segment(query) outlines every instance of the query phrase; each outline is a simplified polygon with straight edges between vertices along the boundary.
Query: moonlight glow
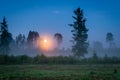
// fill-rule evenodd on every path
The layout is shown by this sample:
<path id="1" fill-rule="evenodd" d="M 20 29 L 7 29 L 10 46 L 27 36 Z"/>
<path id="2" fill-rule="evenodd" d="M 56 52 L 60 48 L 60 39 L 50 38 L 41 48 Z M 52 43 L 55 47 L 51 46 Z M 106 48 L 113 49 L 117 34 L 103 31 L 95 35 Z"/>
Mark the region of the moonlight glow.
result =
<path id="1" fill-rule="evenodd" d="M 46 35 L 44 36 L 43 36 L 39 39 L 37 45 L 38 43 L 38 47 L 39 47 L 41 51 L 45 52 L 48 51 L 52 51 L 55 47 L 55 42 L 53 38 L 50 36 Z"/>
<path id="2" fill-rule="evenodd" d="M 48 40 L 44 39 L 44 43 L 47 43 L 47 41 Z"/>

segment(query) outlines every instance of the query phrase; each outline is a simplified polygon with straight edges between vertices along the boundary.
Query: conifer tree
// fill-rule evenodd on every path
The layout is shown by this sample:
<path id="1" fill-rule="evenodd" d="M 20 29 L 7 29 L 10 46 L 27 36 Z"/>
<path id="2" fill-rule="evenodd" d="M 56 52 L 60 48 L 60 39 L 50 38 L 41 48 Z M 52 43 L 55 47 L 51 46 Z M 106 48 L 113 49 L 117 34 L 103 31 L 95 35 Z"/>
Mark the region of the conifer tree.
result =
<path id="1" fill-rule="evenodd" d="M 9 47 L 11 42 L 13 39 L 12 38 L 12 34 L 8 32 L 8 27 L 5 16 L 3 19 L 3 22 L 1 24 L 1 28 L 0 41 L 1 41 L 0 46 L 0 52 L 3 54 L 8 54 L 10 49 L 10 47 Z"/>
<path id="2" fill-rule="evenodd" d="M 73 37 L 72 35 L 73 41 L 73 43 L 72 50 L 75 56 L 79 58 L 83 56 L 85 56 L 83 55 L 87 53 L 88 44 L 87 40 L 88 36 L 87 31 L 88 33 L 88 30 L 85 25 L 86 19 L 84 19 L 83 12 L 84 11 L 79 8 L 78 8 L 75 10 L 74 11 L 75 16 L 71 16 L 73 17 L 75 21 L 74 20 L 73 24 L 68 24 L 74 29 L 71 30 Z"/>

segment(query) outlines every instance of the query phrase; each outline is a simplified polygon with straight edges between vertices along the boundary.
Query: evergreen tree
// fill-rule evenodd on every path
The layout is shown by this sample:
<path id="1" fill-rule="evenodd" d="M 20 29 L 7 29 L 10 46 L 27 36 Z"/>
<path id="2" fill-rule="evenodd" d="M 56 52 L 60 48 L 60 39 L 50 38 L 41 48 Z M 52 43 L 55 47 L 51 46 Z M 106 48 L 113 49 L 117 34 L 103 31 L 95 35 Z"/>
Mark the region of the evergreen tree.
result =
<path id="1" fill-rule="evenodd" d="M 32 44 L 33 40 L 32 30 L 31 32 L 30 30 L 27 38 L 27 42 L 30 46 Z"/>
<path id="2" fill-rule="evenodd" d="M 10 44 L 13 39 L 12 38 L 12 34 L 8 32 L 8 26 L 5 18 L 4 16 L 3 21 L 1 24 L 1 33 L 0 38 L 1 36 L 0 40 L 1 42 L 0 46 L 1 44 L 0 49 L 1 53 L 4 54 L 8 54 L 10 49 L 9 44 L 10 46 Z"/>
<path id="3" fill-rule="evenodd" d="M 16 43 L 17 45 L 21 45 L 22 39 L 22 34 L 19 34 L 16 38 Z"/>
<path id="4" fill-rule="evenodd" d="M 73 43 L 72 50 L 74 54 L 76 57 L 80 57 L 85 56 L 83 55 L 87 53 L 88 43 L 89 42 L 86 42 L 88 37 L 88 33 L 87 35 L 88 30 L 85 25 L 86 19 L 84 19 L 83 12 L 80 8 L 78 8 L 75 10 L 74 11 L 75 16 L 73 16 L 74 20 L 75 20 L 73 24 L 70 24 L 70 26 L 74 29 L 72 30 L 71 31 L 73 35 L 72 39 L 73 37 Z"/>
<path id="5" fill-rule="evenodd" d="M 22 42 L 20 42 L 24 45 L 25 45 L 26 39 L 25 35 L 23 34 L 22 38 Z"/>
<path id="6" fill-rule="evenodd" d="M 25 44 L 25 39 L 26 39 L 24 34 L 22 35 L 23 34 L 19 34 L 16 38 L 16 42 L 17 46 L 22 46 L 22 48 Z"/>

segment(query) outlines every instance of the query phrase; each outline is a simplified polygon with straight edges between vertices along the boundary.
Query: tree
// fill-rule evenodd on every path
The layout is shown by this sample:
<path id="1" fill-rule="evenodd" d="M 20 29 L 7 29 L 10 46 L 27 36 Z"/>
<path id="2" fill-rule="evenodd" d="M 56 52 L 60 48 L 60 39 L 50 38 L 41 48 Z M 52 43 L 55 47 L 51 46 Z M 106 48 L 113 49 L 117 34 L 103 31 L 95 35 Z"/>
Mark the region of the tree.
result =
<path id="1" fill-rule="evenodd" d="M 0 46 L 1 44 L 0 49 L 2 50 L 0 50 L 2 54 L 8 54 L 10 49 L 9 44 L 10 46 L 10 44 L 13 39 L 12 38 L 12 34 L 8 32 L 8 26 L 5 18 L 4 16 L 3 21 L 1 24 L 1 33 L 0 38 L 1 36 L 0 40 L 1 42 Z"/>
<path id="2" fill-rule="evenodd" d="M 17 45 L 21 45 L 22 38 L 22 34 L 19 34 L 16 38 L 16 43 Z"/>
<path id="3" fill-rule="evenodd" d="M 25 39 L 26 39 L 24 34 L 22 35 L 23 34 L 19 34 L 16 38 L 16 42 L 17 46 L 24 48 L 25 44 Z"/>
<path id="4" fill-rule="evenodd" d="M 26 38 L 24 34 L 23 34 L 22 38 L 22 42 L 21 42 L 24 46 L 26 39 Z"/>
<path id="5" fill-rule="evenodd" d="M 109 31 L 106 35 L 106 40 L 109 44 L 109 48 L 112 48 L 114 44 L 113 42 L 114 40 L 113 34 L 110 32 Z"/>
<path id="6" fill-rule="evenodd" d="M 36 43 L 38 38 L 39 38 L 39 33 L 34 31 L 29 31 L 28 38 L 27 36 L 27 41 L 28 45 L 33 47 L 35 43 Z"/>
<path id="7" fill-rule="evenodd" d="M 73 35 L 72 39 L 73 37 L 73 42 L 72 51 L 76 57 L 80 57 L 85 56 L 83 55 L 87 53 L 88 44 L 87 40 L 88 36 L 87 31 L 88 33 L 88 30 L 85 25 L 86 19 L 84 19 L 83 12 L 84 11 L 79 8 L 75 9 L 77 10 L 74 10 L 75 17 L 74 15 L 73 17 L 75 21 L 74 20 L 73 24 L 69 24 L 73 29 L 71 31 Z"/>
<path id="8" fill-rule="evenodd" d="M 57 43 L 59 47 L 62 42 L 63 38 L 62 34 L 58 33 L 55 33 L 54 36 L 57 42 Z"/>

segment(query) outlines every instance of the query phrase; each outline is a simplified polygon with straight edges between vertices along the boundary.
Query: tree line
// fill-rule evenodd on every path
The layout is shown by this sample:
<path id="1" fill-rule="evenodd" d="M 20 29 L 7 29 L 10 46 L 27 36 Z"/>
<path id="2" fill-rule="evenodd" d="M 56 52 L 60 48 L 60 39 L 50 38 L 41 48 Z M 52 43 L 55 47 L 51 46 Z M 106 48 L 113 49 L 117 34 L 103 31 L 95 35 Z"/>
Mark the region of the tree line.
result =
<path id="1" fill-rule="evenodd" d="M 24 64 L 22 65 L 27 64 L 76 64 L 74 65 L 79 64 L 119 64 L 120 62 L 120 58 L 118 57 L 108 57 L 106 54 L 105 56 L 101 58 L 99 57 L 94 53 L 94 55 L 92 57 L 80 59 L 81 60 L 74 58 L 76 57 L 70 56 L 57 56 L 47 57 L 43 55 L 36 55 L 35 57 L 31 57 L 26 55 L 20 55 L 16 56 L 12 55 L 0 55 L 0 65 L 17 64 Z"/>
<path id="2" fill-rule="evenodd" d="M 8 56 L 12 46 L 14 46 L 18 48 L 25 48 L 23 47 L 32 48 L 36 48 L 34 47 L 37 43 L 37 41 L 40 37 L 39 33 L 36 31 L 32 31 L 30 30 L 27 36 L 27 37 L 23 34 L 18 34 L 15 39 L 12 37 L 12 33 L 10 33 L 8 29 L 8 25 L 5 17 L 4 17 L 0 25 L 1 29 L 0 30 L 0 54 L 7 55 L 8 53 Z M 58 46 L 62 43 L 63 37 L 61 33 L 56 33 L 52 36 L 54 36 L 54 38 L 56 41 L 58 45 Z"/>

